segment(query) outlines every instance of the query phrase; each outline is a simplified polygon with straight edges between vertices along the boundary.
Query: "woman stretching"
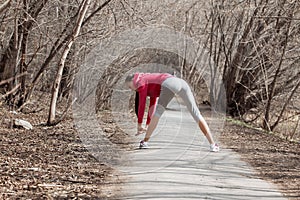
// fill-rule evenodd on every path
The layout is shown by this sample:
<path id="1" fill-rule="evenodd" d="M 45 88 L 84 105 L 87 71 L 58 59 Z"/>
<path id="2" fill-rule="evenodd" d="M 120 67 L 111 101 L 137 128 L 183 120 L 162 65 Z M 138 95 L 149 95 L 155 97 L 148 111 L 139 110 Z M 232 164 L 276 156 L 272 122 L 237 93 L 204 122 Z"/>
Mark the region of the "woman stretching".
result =
<path id="1" fill-rule="evenodd" d="M 150 97 L 153 96 L 160 96 L 154 114 L 148 127 L 146 131 L 145 139 L 140 142 L 140 148 L 148 148 L 148 142 L 153 132 L 157 126 L 159 119 L 162 115 L 166 108 L 168 104 L 174 96 L 175 94 L 181 97 L 188 109 L 194 119 L 197 123 L 210 144 L 210 150 L 214 152 L 219 151 L 219 147 L 214 141 L 211 134 L 208 126 L 202 115 L 200 113 L 191 90 L 187 82 L 182 79 L 178 78 L 166 73 L 137 73 L 128 76 L 125 80 L 126 85 L 131 89 L 139 92 L 138 124 L 138 128 L 142 126 L 143 117 L 145 109 L 146 99 L 148 93 Z"/>

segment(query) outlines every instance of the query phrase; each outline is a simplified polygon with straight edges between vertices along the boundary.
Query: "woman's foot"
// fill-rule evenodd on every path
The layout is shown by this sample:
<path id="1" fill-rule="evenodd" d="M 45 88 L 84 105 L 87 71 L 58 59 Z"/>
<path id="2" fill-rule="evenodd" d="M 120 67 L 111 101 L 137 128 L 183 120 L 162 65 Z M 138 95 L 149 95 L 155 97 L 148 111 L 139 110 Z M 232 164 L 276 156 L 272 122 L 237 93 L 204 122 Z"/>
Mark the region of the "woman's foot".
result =
<path id="1" fill-rule="evenodd" d="M 145 149 L 149 148 L 148 145 L 148 143 L 147 142 L 141 141 L 139 144 L 139 148 L 141 149 Z"/>
<path id="2" fill-rule="evenodd" d="M 210 147 L 210 151 L 213 152 L 218 152 L 219 151 L 219 147 L 218 144 L 211 144 Z"/>

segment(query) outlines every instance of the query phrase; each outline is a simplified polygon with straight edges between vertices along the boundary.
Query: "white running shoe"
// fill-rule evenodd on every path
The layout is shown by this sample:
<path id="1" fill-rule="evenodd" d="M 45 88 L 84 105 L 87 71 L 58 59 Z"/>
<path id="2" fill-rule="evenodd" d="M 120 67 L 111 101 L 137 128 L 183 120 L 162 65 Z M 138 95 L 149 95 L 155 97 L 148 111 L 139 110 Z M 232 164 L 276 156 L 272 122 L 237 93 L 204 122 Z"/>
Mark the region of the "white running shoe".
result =
<path id="1" fill-rule="evenodd" d="M 148 145 L 148 143 L 147 142 L 141 141 L 139 144 L 139 148 L 141 149 L 145 149 L 149 148 Z"/>
<path id="2" fill-rule="evenodd" d="M 218 144 L 211 144 L 210 147 L 210 151 L 213 152 L 218 152 L 219 151 L 219 147 Z"/>

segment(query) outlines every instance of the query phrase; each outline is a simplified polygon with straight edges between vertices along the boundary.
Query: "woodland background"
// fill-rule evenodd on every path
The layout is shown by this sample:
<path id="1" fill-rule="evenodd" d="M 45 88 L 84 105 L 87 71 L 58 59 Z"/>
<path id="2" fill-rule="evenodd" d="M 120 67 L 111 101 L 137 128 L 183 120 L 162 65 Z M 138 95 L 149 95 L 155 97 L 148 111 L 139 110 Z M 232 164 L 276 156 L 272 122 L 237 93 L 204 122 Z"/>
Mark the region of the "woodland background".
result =
<path id="1" fill-rule="evenodd" d="M 54 124 L 58 121 L 55 116 L 57 103 L 63 98 L 69 98 L 75 73 L 90 49 L 102 40 L 127 29 L 131 29 L 156 24 L 164 24 L 191 37 L 205 45 L 213 61 L 221 72 L 227 95 L 227 113 L 234 117 L 238 117 L 249 123 L 253 123 L 269 131 L 277 130 L 290 139 L 297 138 L 298 132 L 300 106 L 299 101 L 300 70 L 299 63 L 299 39 L 300 3 L 296 1 L 279 0 L 273 1 L 264 0 L 242 1 L 166 1 L 153 3 L 149 2 L 127 1 L 57 1 L 41 0 L 37 1 L 25 0 L 19 1 L 2 1 L 1 7 L 0 36 L 0 76 L 1 98 L 10 105 L 11 109 L 20 110 L 29 103 L 35 91 L 51 93 L 49 111 L 48 124 Z M 176 55 L 159 50 L 143 49 L 119 59 L 134 66 L 139 63 L 143 63 L 154 60 L 163 64 L 179 67 L 182 77 L 188 80 L 196 90 L 201 81 L 194 68 Z M 110 66 L 111 72 L 106 73 L 102 79 L 110 79 L 119 75 L 123 70 L 112 70 L 123 66 Z M 98 99 L 109 99 L 111 92 L 105 90 L 110 85 L 104 85 Z M 207 99 L 213 104 L 214 99 Z M 103 110 L 105 105 L 100 103 Z M 133 57 L 138 58 L 130 62 Z M 167 62 L 164 57 L 170 58 Z"/>
<path id="2" fill-rule="evenodd" d="M 62 130 L 73 130 L 71 123 L 70 110 L 72 103 L 72 87 L 76 73 L 91 49 L 102 41 L 126 30 L 158 24 L 167 26 L 192 38 L 207 49 L 210 58 L 220 72 L 225 87 L 227 102 L 226 106 L 228 117 L 250 127 L 254 127 L 282 138 L 286 141 L 295 141 L 291 145 L 298 144 L 300 137 L 300 10 L 300 2 L 296 0 L 212 0 L 208 1 L 192 0 L 139 1 L 135 0 L 64 0 L 0 0 L 0 91 L 1 123 L 7 128 L 2 130 L 2 151 L 8 163 L 13 162 L 8 158 L 17 151 L 4 149 L 24 140 L 43 137 L 46 142 L 44 150 L 50 148 L 53 143 L 49 134 L 58 139 L 63 137 L 64 146 L 71 142 L 73 146 L 69 152 L 76 152 L 76 157 L 81 153 L 88 154 L 78 144 L 78 138 L 69 132 L 66 136 Z M 179 76 L 187 80 L 194 90 L 198 103 L 208 102 L 213 107 L 217 99 L 213 99 L 201 76 L 192 64 L 185 62 L 185 58 L 157 49 L 140 49 L 121 57 L 108 67 L 99 81 L 97 111 L 109 110 L 113 86 L 124 73 L 142 63 L 157 63 L 170 66 L 179 71 Z M 12 124 L 8 119 L 15 118 L 14 113 L 19 113 L 18 117 L 36 117 L 30 121 L 37 125 L 37 132 L 30 136 L 20 136 L 18 131 L 11 132 Z M 111 127 L 108 133 L 116 126 L 109 118 L 106 125 Z M 82 172 L 80 182 L 87 181 L 89 176 Z M 72 183 L 79 180 L 72 177 L 66 179 Z M 37 162 L 35 158 L 29 158 L 28 163 Z M 279 145 L 279 140 L 274 140 L 274 146 Z M 18 166 L 20 161 L 18 159 L 13 165 Z M 81 173 L 73 169 L 74 175 Z M 266 142 L 271 141 L 268 135 Z M 234 137 L 230 133 L 227 138 Z M 299 152 L 293 152 L 293 157 Z M 42 154 L 43 150 L 36 150 Z M 88 169 L 92 170 L 91 164 Z M 90 162 L 95 162 L 90 158 Z"/>

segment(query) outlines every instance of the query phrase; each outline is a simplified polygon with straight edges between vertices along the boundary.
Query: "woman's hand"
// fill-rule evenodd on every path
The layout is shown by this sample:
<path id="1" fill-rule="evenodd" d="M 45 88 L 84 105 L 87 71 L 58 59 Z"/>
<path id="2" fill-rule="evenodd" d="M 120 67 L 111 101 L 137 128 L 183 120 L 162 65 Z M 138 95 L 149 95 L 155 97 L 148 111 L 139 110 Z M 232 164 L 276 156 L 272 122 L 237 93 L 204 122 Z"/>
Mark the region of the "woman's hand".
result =
<path id="1" fill-rule="evenodd" d="M 143 124 L 138 124 L 136 136 L 137 136 L 146 132 L 147 129 L 143 128 L 142 125 Z"/>

